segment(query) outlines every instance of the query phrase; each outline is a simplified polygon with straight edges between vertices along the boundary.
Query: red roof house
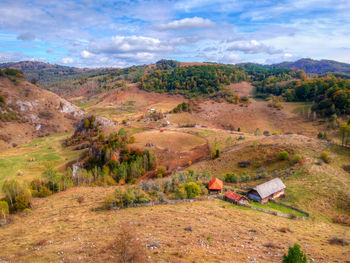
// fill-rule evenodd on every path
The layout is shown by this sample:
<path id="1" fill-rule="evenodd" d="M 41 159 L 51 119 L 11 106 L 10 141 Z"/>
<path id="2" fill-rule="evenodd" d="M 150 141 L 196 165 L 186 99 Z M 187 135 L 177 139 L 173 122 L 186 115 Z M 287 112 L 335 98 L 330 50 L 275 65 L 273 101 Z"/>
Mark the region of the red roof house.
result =
<path id="1" fill-rule="evenodd" d="M 225 194 L 225 200 L 231 202 L 238 204 L 247 204 L 249 203 L 248 198 L 242 195 L 241 195 L 229 190 Z"/>
<path id="2" fill-rule="evenodd" d="M 209 183 L 208 189 L 211 191 L 218 191 L 220 192 L 223 188 L 223 181 L 221 181 L 221 180 L 217 178 L 213 178 Z"/>

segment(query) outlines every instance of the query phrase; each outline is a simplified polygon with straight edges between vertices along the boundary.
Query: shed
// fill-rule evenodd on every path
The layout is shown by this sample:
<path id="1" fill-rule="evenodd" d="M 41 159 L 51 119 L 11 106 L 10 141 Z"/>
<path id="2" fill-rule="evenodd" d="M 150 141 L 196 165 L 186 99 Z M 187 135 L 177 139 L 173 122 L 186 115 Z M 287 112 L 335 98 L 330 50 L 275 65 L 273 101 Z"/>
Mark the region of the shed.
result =
<path id="1" fill-rule="evenodd" d="M 286 187 L 280 178 L 276 178 L 274 179 L 259 185 L 254 188 L 248 192 L 248 198 L 263 203 L 267 202 L 268 200 L 277 198 L 284 194 L 284 190 Z"/>
<path id="2" fill-rule="evenodd" d="M 209 183 L 209 184 L 208 188 L 210 192 L 221 192 L 223 188 L 223 181 L 221 181 L 221 180 L 217 178 L 213 178 Z"/>
<path id="3" fill-rule="evenodd" d="M 245 205 L 249 203 L 249 201 L 247 197 L 236 193 L 230 190 L 225 193 L 225 200 L 232 203 Z"/>

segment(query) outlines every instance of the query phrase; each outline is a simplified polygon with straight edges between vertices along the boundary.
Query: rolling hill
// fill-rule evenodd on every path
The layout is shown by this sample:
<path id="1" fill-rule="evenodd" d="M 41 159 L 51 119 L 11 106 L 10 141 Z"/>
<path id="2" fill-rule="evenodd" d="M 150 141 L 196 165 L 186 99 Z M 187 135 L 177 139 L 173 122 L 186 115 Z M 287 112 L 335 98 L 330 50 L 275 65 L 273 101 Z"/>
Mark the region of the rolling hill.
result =
<path id="1" fill-rule="evenodd" d="M 37 137 L 45 136 L 49 134 L 60 133 L 67 131 L 73 130 L 73 126 L 85 113 L 76 106 L 55 94 L 46 90 L 42 89 L 20 77 L 6 77 L 0 77 L 0 93 L 3 101 L 0 106 L 1 111 L 0 134 L 0 149 L 5 149 L 20 144 L 28 142 Z"/>
<path id="2" fill-rule="evenodd" d="M 321 74 L 323 73 L 332 72 L 345 73 L 350 74 L 350 64 L 343 63 L 331 60 L 315 60 L 307 58 L 303 58 L 294 62 L 284 62 L 276 64 L 271 65 L 270 67 L 273 68 L 282 68 L 299 69 L 303 70 L 307 73 Z"/>
<path id="3" fill-rule="evenodd" d="M 59 90 L 68 87 L 72 87 L 71 83 L 75 80 L 78 80 L 85 77 L 91 77 L 102 73 L 111 70 L 110 68 L 101 68 L 95 69 L 81 68 L 71 67 L 34 61 L 23 61 L 19 62 L 15 62 L 5 63 L 0 64 L 0 69 L 10 68 L 14 68 L 22 71 L 27 80 L 31 81 L 35 78 L 41 86 L 45 89 L 51 90 L 57 93 L 61 94 L 63 92 Z"/>

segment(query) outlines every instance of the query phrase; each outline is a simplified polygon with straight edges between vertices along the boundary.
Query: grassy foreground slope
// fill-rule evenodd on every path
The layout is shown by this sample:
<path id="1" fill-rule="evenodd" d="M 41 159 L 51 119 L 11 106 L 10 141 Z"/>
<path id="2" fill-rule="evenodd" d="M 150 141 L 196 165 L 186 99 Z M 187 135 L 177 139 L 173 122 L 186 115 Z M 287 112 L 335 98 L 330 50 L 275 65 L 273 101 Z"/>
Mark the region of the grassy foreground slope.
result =
<path id="1" fill-rule="evenodd" d="M 301 244 L 308 257 L 313 257 L 316 262 L 346 262 L 350 255 L 347 247 L 337 246 L 328 244 L 328 240 L 334 237 L 350 238 L 350 233 L 346 227 L 317 221 L 296 221 L 240 208 L 226 202 L 215 200 L 173 205 L 162 205 L 151 207 L 145 207 L 106 211 L 92 211 L 102 204 L 104 197 L 115 188 L 76 188 L 42 199 L 35 200 L 36 209 L 27 217 L 18 218 L 16 223 L 1 229 L 0 252 L 0 259 L 30 262 L 55 262 L 59 261 L 80 262 L 114 262 L 118 256 L 112 248 L 123 222 L 127 222 L 144 247 L 158 246 L 158 248 L 146 249 L 150 262 L 251 262 L 254 258 L 260 262 L 280 262 L 283 254 L 287 252 L 287 247 L 295 242 Z M 84 196 L 85 200 L 81 205 L 76 201 L 79 196 Z M 280 232 L 281 228 L 286 228 L 291 231 L 286 233 Z M 192 231 L 185 230 L 188 226 L 192 226 Z"/>

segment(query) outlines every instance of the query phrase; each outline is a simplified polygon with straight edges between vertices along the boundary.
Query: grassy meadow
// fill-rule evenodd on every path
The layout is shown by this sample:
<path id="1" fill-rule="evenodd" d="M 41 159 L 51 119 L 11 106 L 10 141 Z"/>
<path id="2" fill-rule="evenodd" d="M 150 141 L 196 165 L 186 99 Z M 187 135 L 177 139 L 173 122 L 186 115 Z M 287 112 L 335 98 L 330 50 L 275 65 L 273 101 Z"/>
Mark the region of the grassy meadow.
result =
<path id="1" fill-rule="evenodd" d="M 72 134 L 70 133 L 66 133 L 64 134 L 59 134 L 51 136 L 39 138 L 34 140 L 28 144 L 18 147 L 10 149 L 0 153 L 0 190 L 3 181 L 11 178 L 15 178 L 19 181 L 29 181 L 34 178 L 39 176 L 45 168 L 45 165 L 50 164 L 54 165 L 57 169 L 61 168 L 64 164 L 77 159 L 83 150 L 74 151 L 72 147 L 64 147 L 63 143 L 66 138 Z M 23 175 L 19 176 L 20 171 Z"/>

